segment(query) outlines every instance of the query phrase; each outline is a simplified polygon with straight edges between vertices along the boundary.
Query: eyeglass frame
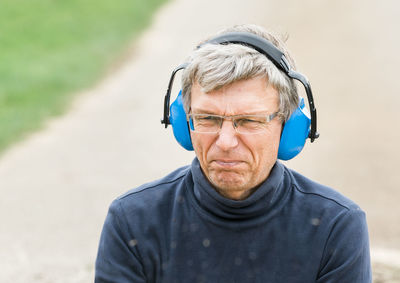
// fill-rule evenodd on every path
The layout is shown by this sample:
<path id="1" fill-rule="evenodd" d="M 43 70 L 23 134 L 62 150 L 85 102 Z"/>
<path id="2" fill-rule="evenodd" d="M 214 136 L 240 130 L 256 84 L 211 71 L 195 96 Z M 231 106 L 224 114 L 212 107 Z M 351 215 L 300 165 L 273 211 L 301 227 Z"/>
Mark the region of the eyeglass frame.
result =
<path id="1" fill-rule="evenodd" d="M 263 126 L 267 126 L 275 117 L 279 117 L 281 113 L 278 111 L 271 114 L 261 115 L 263 114 L 249 114 L 227 115 L 221 115 L 205 113 L 189 113 L 186 115 L 188 124 L 190 131 L 197 133 L 206 134 L 218 134 L 221 130 L 223 124 L 225 120 L 232 120 L 232 125 L 236 133 L 240 134 L 249 135 L 263 133 L 263 128 L 261 131 L 257 131 L 253 133 L 249 132 L 242 132 L 238 129 L 237 120 L 243 118 L 249 118 L 254 117 L 261 118 L 266 118 L 266 122 L 263 122 Z M 217 131 L 196 131 L 194 125 L 192 115 L 202 115 L 212 117 L 219 118 L 219 127 Z"/>

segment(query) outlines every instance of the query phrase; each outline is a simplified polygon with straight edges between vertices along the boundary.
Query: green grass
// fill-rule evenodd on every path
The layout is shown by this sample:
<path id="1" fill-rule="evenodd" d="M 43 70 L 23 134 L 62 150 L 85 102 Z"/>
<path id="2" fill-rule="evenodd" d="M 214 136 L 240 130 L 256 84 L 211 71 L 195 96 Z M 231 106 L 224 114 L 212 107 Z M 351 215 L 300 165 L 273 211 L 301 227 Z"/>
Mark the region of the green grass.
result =
<path id="1" fill-rule="evenodd" d="M 79 90 L 90 86 L 104 74 L 108 68 L 124 50 L 132 39 L 150 23 L 152 13 L 164 0 L 2 0 L 0 4 L 0 153 L 12 143 L 23 138 L 27 134 L 40 128 L 46 118 L 61 114 L 67 107 L 72 95 Z"/>

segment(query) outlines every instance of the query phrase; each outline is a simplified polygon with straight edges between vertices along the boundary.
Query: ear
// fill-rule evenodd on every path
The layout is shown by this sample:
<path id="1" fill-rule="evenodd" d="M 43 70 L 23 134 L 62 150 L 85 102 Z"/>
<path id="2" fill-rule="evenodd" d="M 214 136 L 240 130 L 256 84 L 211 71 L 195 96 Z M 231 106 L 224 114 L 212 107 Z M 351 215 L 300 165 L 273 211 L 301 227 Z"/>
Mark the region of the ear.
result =
<path id="1" fill-rule="evenodd" d="M 309 136 L 311 119 L 307 109 L 305 106 L 303 98 L 300 98 L 299 106 L 293 113 L 284 125 L 282 132 L 278 153 L 278 159 L 285 160 L 289 160 L 293 158 L 299 154 L 303 148 L 306 140 Z"/>
<path id="2" fill-rule="evenodd" d="M 183 105 L 182 95 L 182 91 L 180 91 L 177 97 L 170 107 L 170 115 L 169 119 L 171 126 L 172 124 L 173 131 L 175 138 L 180 145 L 187 150 L 193 150 L 188 124 L 185 111 Z"/>

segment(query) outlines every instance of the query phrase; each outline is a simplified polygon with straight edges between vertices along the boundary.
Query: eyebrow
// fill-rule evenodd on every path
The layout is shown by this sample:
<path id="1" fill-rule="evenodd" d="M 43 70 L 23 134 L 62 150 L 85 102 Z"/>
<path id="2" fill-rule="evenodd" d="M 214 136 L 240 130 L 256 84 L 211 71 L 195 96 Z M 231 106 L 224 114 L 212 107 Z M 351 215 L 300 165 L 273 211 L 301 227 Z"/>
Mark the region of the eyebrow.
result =
<path id="1" fill-rule="evenodd" d="M 233 115 L 233 116 L 240 115 L 268 115 L 270 114 L 268 110 L 259 110 L 261 111 L 255 110 L 257 111 L 251 111 L 245 112 L 247 111 L 241 112 L 243 113 Z M 220 115 L 220 114 L 215 112 L 215 111 L 208 110 L 200 108 L 194 108 L 196 109 L 191 109 L 190 112 L 194 114 L 207 114 Z M 274 113 L 276 112 L 271 112 Z"/>
<path id="2" fill-rule="evenodd" d="M 218 113 L 208 110 L 207 110 L 200 108 L 191 108 L 189 112 L 191 112 L 195 114 L 213 114 L 218 115 Z"/>

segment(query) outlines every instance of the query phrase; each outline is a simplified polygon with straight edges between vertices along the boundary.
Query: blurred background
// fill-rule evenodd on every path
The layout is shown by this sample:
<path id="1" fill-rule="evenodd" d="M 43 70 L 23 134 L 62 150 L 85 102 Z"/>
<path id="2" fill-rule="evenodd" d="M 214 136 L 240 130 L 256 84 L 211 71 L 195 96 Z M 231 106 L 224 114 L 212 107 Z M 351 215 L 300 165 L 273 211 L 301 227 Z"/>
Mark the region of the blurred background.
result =
<path id="1" fill-rule="evenodd" d="M 212 0 L 125 0 L 107 1 L 1 0 L 0 6 L 0 282 L 92 282 L 98 241 L 108 206 L 114 198 L 131 188 L 163 176 L 178 166 L 188 164 L 194 157 L 193 152 L 186 152 L 175 142 L 170 127 L 166 131 L 160 124 L 163 100 L 171 70 L 182 62 L 201 39 L 233 24 L 255 23 L 288 37 L 287 44 L 297 62 L 298 69 L 310 79 L 318 112 L 318 126 L 321 137 L 312 144 L 307 143 L 302 153 L 286 165 L 317 181 L 333 187 L 358 203 L 366 213 L 369 226 L 375 282 L 400 282 L 400 199 L 398 166 L 396 162 L 400 159 L 398 113 L 395 109 L 400 102 L 396 83 L 398 74 L 400 42 L 400 2 L 393 0 L 340 0 L 336 1 L 320 0 Z"/>

